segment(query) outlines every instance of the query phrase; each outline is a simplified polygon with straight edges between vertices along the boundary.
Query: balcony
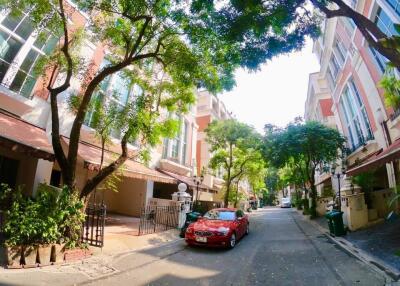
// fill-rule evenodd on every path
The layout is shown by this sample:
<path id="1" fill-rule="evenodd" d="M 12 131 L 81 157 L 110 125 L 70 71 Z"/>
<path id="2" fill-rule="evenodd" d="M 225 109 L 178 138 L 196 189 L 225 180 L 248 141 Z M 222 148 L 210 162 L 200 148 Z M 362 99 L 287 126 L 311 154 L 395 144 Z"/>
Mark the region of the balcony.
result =
<path id="1" fill-rule="evenodd" d="M 365 146 L 366 146 L 368 142 L 374 139 L 374 137 L 373 135 L 369 135 L 366 137 L 363 136 L 359 141 L 358 144 L 352 144 L 352 145 L 348 147 L 346 151 L 347 155 L 349 155 L 351 154 L 360 148 L 360 147 Z"/>

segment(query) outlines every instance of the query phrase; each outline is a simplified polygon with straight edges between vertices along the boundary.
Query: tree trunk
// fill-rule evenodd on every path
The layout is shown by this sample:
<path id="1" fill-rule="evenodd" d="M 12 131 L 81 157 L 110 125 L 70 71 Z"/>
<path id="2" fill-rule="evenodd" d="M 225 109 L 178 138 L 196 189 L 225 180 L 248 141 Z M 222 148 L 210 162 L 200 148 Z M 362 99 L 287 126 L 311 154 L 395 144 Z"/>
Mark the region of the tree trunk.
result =
<path id="1" fill-rule="evenodd" d="M 239 180 L 237 183 L 236 195 L 234 204 L 234 208 L 238 207 L 237 206 L 238 201 L 239 187 Z"/>
<path id="2" fill-rule="evenodd" d="M 227 170 L 226 190 L 226 191 L 224 199 L 224 203 L 225 207 L 228 207 L 229 202 L 229 198 L 231 183 L 231 174 L 233 155 L 233 148 L 232 144 L 229 144 L 229 164 Z"/>

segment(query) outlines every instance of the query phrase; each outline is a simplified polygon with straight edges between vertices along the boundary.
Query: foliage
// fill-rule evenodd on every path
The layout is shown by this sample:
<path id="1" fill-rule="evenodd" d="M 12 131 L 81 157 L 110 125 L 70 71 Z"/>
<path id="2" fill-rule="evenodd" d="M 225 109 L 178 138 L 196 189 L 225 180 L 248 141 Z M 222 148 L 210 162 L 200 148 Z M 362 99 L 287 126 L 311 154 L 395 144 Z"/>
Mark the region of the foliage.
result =
<path id="1" fill-rule="evenodd" d="M 387 67 L 386 71 L 379 84 L 384 90 L 384 97 L 386 106 L 390 107 L 396 110 L 400 108 L 400 80 L 396 77 L 394 69 L 390 67 Z"/>
<path id="2" fill-rule="evenodd" d="M 345 139 L 337 130 L 327 127 L 318 122 L 310 121 L 304 123 L 297 119 L 295 122 L 290 124 L 285 129 L 273 128 L 267 128 L 264 140 L 264 145 L 263 149 L 265 158 L 269 161 L 271 165 L 277 168 L 283 168 L 284 172 L 282 178 L 293 183 L 300 183 L 307 193 L 310 188 L 311 194 L 311 215 L 316 216 L 316 202 L 317 194 L 315 184 L 315 173 L 317 168 L 322 165 L 328 165 L 338 159 L 340 154 L 339 150 L 343 150 Z M 303 205 L 307 208 L 308 204 Z"/>
<path id="3" fill-rule="evenodd" d="M 221 121 L 214 121 L 207 127 L 206 132 L 207 136 L 206 140 L 210 145 L 210 152 L 213 154 L 209 164 L 211 169 L 216 170 L 222 168 L 225 170 L 224 181 L 225 179 L 225 195 L 224 199 L 225 205 L 228 205 L 232 185 L 235 181 L 245 177 L 251 178 L 253 176 L 253 183 L 259 183 L 260 179 L 256 173 L 263 167 L 262 157 L 260 151 L 260 136 L 256 133 L 252 127 L 233 119 Z"/>
<path id="4" fill-rule="evenodd" d="M 30 245 L 49 244 L 64 241 L 70 248 L 79 245 L 81 228 L 84 217 L 82 210 L 83 204 L 76 193 L 74 194 L 65 187 L 61 190 L 55 189 L 46 185 L 40 185 L 34 198 L 23 195 L 21 187 L 12 192 L 11 198 L 12 202 L 9 209 L 6 212 L 6 222 L 4 228 L 6 239 L 6 244 L 10 246 L 21 245 Z"/>
<path id="5" fill-rule="evenodd" d="M 360 186 L 365 195 L 365 201 L 369 209 L 372 208 L 372 204 L 371 193 L 373 191 L 376 180 L 374 173 L 375 172 L 365 172 L 358 175 L 352 177 L 352 183 L 356 184 L 356 185 Z"/>

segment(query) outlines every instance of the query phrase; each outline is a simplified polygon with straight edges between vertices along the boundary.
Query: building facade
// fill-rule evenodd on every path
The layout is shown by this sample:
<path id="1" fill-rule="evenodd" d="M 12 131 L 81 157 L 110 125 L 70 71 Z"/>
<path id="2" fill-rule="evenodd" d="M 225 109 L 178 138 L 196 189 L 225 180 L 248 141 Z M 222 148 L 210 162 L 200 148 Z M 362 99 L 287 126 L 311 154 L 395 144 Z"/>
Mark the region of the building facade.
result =
<path id="1" fill-rule="evenodd" d="M 35 74 L 34 67 L 40 57 L 49 53 L 59 44 L 59 40 L 46 31 L 33 31 L 28 14 L 24 13 L 15 17 L 6 11 L 0 11 L 0 183 L 7 183 L 13 187 L 23 186 L 28 194 L 34 193 L 39 183 L 48 183 L 55 186 L 61 186 L 62 182 L 60 169 L 55 159 L 51 144 L 51 115 L 49 94 L 46 88 L 47 78 Z M 180 131 L 176 138 L 166 139 L 152 151 L 152 158 L 149 167 L 130 159 L 124 164 L 122 178 L 117 184 L 118 192 L 103 190 L 96 191 L 96 201 L 104 201 L 107 205 L 108 211 L 133 216 L 138 216 L 142 207 L 153 197 L 171 199 L 172 193 L 177 191 L 177 183 L 184 182 L 188 185 L 190 193 L 195 197 L 197 187 L 209 195 L 200 198 L 211 201 L 212 193 L 206 185 L 196 186 L 192 178 L 195 173 L 197 136 L 196 109 L 195 104 L 187 114 L 170 116 L 179 116 Z M 93 128 L 94 110 L 89 109 L 82 127 L 78 153 L 77 174 L 77 187 L 82 187 L 90 177 L 94 176 L 100 164 L 101 152 L 100 143 Z M 139 91 L 136 86 L 132 85 L 119 73 L 115 73 L 104 80 L 93 97 L 106 101 L 111 100 L 121 107 L 132 101 Z M 71 94 L 77 94 L 83 87 L 83 79 L 73 78 L 69 89 L 58 97 L 60 125 L 63 148 L 67 148 L 74 115 L 71 111 L 68 100 Z M 85 40 L 79 51 L 80 56 L 85 59 L 84 66 L 88 67 L 86 74 L 94 74 L 107 63 L 107 49 L 101 44 Z M 121 130 L 113 130 L 111 143 L 107 145 L 104 157 L 104 163 L 111 162 L 121 152 L 120 148 Z M 76 8 L 71 1 L 64 2 L 70 12 L 69 20 L 74 28 L 84 27 L 89 17 Z M 137 148 L 135 141 L 128 144 L 129 151 L 135 152 Z M 59 73 L 54 84 L 62 80 L 63 74 Z"/>
<path id="2" fill-rule="evenodd" d="M 399 180 L 398 151 L 398 138 L 400 137 L 399 112 L 385 105 L 384 92 L 379 83 L 385 71 L 387 60 L 370 46 L 350 19 L 342 17 L 326 20 L 322 28 L 323 32 L 321 37 L 314 42 L 314 51 L 320 62 L 320 71 L 310 75 L 310 79 L 305 114 L 306 120 L 317 120 L 327 125 L 338 129 L 347 139 L 346 163 L 347 167 L 347 178 L 369 173 L 373 178 L 370 188 L 373 192 L 373 196 L 382 197 L 391 196 L 389 189 L 395 188 Z M 353 8 L 375 22 L 382 31 L 389 35 L 397 33 L 394 28 L 393 23 L 400 23 L 399 1 L 380 0 L 366 1 L 360 0 L 350 2 Z M 389 207 L 384 207 L 373 202 L 368 202 L 368 209 L 378 209 L 379 217 L 383 217 L 389 211 Z M 321 117 L 323 104 L 331 105 L 330 112 L 325 112 L 326 116 Z M 385 155 L 388 151 L 393 155 L 389 158 Z M 337 189 L 338 185 L 333 182 L 333 188 Z M 374 214 L 370 213 L 370 219 L 374 219 Z M 321 182 L 322 177 L 316 182 Z"/>

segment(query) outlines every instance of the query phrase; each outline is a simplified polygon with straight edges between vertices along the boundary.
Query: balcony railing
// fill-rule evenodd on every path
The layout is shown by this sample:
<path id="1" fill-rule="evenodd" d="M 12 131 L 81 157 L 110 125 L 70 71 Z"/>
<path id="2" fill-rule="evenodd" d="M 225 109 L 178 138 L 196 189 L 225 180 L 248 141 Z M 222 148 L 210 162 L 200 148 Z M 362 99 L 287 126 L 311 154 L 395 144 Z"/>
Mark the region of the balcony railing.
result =
<path id="1" fill-rule="evenodd" d="M 362 136 L 359 141 L 358 144 L 350 144 L 352 145 L 348 147 L 346 151 L 347 153 L 347 155 L 349 155 L 355 151 L 362 146 L 364 146 L 366 145 L 368 141 L 370 141 L 374 139 L 374 137 L 372 134 L 367 136 L 366 137 Z"/>
<path id="2" fill-rule="evenodd" d="M 390 120 L 393 121 L 398 117 L 399 117 L 400 113 L 400 108 L 399 108 L 395 110 L 393 114 L 390 115 Z"/>

